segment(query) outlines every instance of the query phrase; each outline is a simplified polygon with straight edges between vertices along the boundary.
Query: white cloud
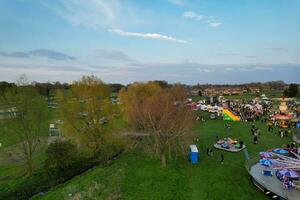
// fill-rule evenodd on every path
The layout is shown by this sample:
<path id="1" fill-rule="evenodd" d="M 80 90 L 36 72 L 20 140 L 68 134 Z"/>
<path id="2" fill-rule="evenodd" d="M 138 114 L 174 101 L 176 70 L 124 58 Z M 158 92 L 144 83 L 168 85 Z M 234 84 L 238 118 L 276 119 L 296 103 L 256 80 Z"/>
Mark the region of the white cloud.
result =
<path id="1" fill-rule="evenodd" d="M 77 80 L 83 75 L 93 74 L 108 82 L 116 82 L 127 83 L 135 81 L 143 81 L 159 79 L 171 82 L 198 83 L 196 82 L 209 83 L 213 82 L 228 83 L 235 83 L 255 81 L 283 80 L 297 82 L 300 78 L 297 76 L 300 72 L 300 65 L 284 64 L 277 65 L 275 64 L 268 65 L 268 64 L 263 65 L 243 64 L 238 65 L 220 64 L 210 65 L 212 64 L 203 64 L 196 62 L 181 62 L 175 61 L 163 62 L 155 61 L 147 62 L 147 60 L 139 61 L 132 59 L 129 55 L 117 50 L 98 49 L 85 56 L 76 57 L 76 59 L 70 60 L 71 59 L 64 60 L 50 59 L 46 57 L 26 57 L 0 56 L 0 79 L 7 81 L 14 81 L 18 75 L 25 73 L 30 80 L 39 81 L 66 81 Z M 270 73 L 264 73 L 269 70 Z M 226 76 L 225 72 L 230 75 Z"/>
<path id="2" fill-rule="evenodd" d="M 228 71 L 232 71 L 234 69 L 231 67 L 226 67 L 225 70 Z"/>
<path id="3" fill-rule="evenodd" d="M 202 68 L 198 68 L 197 71 L 207 73 L 215 72 L 215 70 L 211 69 L 207 69 L 203 68 L 205 69 Z"/>
<path id="4" fill-rule="evenodd" d="M 182 14 L 183 19 L 184 18 L 187 18 L 199 21 L 203 21 L 202 22 L 207 24 L 209 27 L 213 27 L 214 28 L 218 27 L 222 25 L 222 23 L 215 20 L 213 16 L 208 16 L 200 14 L 198 14 L 192 11 L 187 11 Z"/>
<path id="5" fill-rule="evenodd" d="M 39 2 L 58 13 L 62 18 L 66 20 L 72 24 L 76 26 L 83 26 L 92 28 L 107 27 L 113 27 L 117 25 L 117 20 L 120 13 L 120 0 L 78 0 L 58 0 L 57 4 L 52 2 L 47 4 L 45 1 L 39 1 Z"/>
<path id="6" fill-rule="evenodd" d="M 211 27 L 217 27 L 221 25 L 223 24 L 220 22 L 210 22 L 207 24 Z"/>
<path id="7" fill-rule="evenodd" d="M 178 39 L 171 36 L 159 34 L 160 33 L 148 33 L 130 32 L 119 29 L 110 29 L 107 31 L 115 33 L 121 36 L 136 37 L 138 37 L 150 39 L 155 39 L 171 41 L 181 43 L 187 43 L 187 41 L 185 40 Z"/>
<path id="8" fill-rule="evenodd" d="M 169 2 L 175 5 L 179 6 L 183 6 L 187 4 L 187 0 L 168 0 Z"/>
<path id="9" fill-rule="evenodd" d="M 48 7 L 58 13 L 62 18 L 70 23 L 75 26 L 82 26 L 90 28 L 101 29 L 109 29 L 109 32 L 112 32 L 122 36 L 127 36 L 147 38 L 157 39 L 177 42 L 180 43 L 186 43 L 187 41 L 175 38 L 170 36 L 164 35 L 157 33 L 150 33 L 128 32 L 118 28 L 127 23 L 137 23 L 139 20 L 135 14 L 132 8 L 128 5 L 121 4 L 122 0 L 58 0 L 57 3 L 47 3 L 43 1 L 39 2 Z M 182 1 L 178 0 L 173 2 L 178 4 Z"/>
<path id="10" fill-rule="evenodd" d="M 194 19 L 199 21 L 203 19 L 204 19 L 205 16 L 196 14 L 196 13 L 191 11 L 187 11 L 185 12 L 184 12 L 182 16 L 185 18 L 189 18 Z"/>

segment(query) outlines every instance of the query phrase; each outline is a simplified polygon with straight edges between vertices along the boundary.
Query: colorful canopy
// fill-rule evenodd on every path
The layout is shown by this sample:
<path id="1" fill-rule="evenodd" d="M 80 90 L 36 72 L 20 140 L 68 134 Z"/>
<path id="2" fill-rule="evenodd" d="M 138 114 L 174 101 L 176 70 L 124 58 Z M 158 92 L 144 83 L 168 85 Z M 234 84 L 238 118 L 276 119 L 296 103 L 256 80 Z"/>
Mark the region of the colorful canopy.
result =
<path id="1" fill-rule="evenodd" d="M 290 115 L 276 114 L 278 115 L 274 115 L 273 117 L 278 120 L 289 120 L 293 118 L 293 117 L 294 116 Z"/>
<path id="2" fill-rule="evenodd" d="M 273 152 L 280 154 L 285 154 L 289 153 L 287 150 L 278 148 L 276 149 L 274 149 Z"/>
<path id="3" fill-rule="evenodd" d="M 260 152 L 259 154 L 261 158 L 272 158 L 273 156 L 272 152 Z"/>
<path id="4" fill-rule="evenodd" d="M 261 165 L 266 166 L 268 167 L 272 165 L 272 162 L 270 160 L 263 158 L 264 159 L 260 159 L 260 161 L 259 161 Z"/>
<path id="5" fill-rule="evenodd" d="M 277 172 L 280 176 L 284 176 L 292 178 L 299 178 L 299 174 L 292 170 L 282 169 L 283 170 L 278 170 Z"/>

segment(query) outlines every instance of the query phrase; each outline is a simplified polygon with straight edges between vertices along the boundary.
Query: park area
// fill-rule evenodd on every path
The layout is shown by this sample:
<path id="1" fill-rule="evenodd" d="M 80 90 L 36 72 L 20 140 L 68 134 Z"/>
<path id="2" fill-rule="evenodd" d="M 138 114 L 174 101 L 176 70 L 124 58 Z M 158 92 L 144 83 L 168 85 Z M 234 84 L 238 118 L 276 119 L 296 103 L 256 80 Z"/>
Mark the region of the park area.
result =
<path id="1" fill-rule="evenodd" d="M 264 151 L 267 148 L 281 147 L 292 141 L 290 138 L 281 138 L 273 134 L 267 133 L 267 127 L 258 123 L 258 125 L 263 131 L 259 145 L 252 144 L 252 139 L 250 131 L 251 123 L 237 122 L 233 122 L 230 130 L 224 128 L 225 121 L 221 120 L 210 120 L 206 115 L 207 122 L 197 124 L 194 130 L 200 133 L 198 145 L 200 149 L 200 163 L 197 165 L 191 165 L 187 159 L 176 161 L 166 168 L 162 169 L 158 160 L 145 157 L 142 152 L 136 150 L 123 155 L 111 165 L 107 167 L 97 167 L 53 189 L 40 199 L 76 199 L 76 197 L 89 199 L 97 196 L 100 199 L 117 199 L 121 197 L 125 199 L 136 199 L 142 196 L 142 199 L 197 199 L 201 198 L 208 199 L 251 199 L 255 195 L 257 199 L 269 199 L 250 182 L 248 173 L 245 169 L 245 159 L 243 153 L 236 154 L 224 152 L 224 165 L 221 164 L 220 159 L 221 151 L 215 150 L 212 157 L 206 155 L 206 147 L 214 145 L 216 133 L 221 137 L 226 137 L 239 138 L 245 141 L 250 155 L 256 156 L 260 151 Z M 3 169 L 10 166 L 1 165 Z"/>
<path id="2" fill-rule="evenodd" d="M 45 107 L 45 117 L 41 124 L 41 129 L 36 136 L 37 146 L 31 160 L 32 168 L 29 172 L 20 151 L 25 144 L 17 134 L 7 128 L 8 121 L 18 119 L 0 119 L 0 199 L 117 199 L 206 199 L 210 200 L 261 199 L 267 199 L 274 196 L 267 195 L 256 187 L 251 180 L 251 167 L 260 162 L 259 153 L 274 149 L 288 149 L 293 142 L 293 138 L 299 131 L 283 120 L 281 115 L 275 114 L 270 118 L 279 117 L 278 121 L 274 118 L 274 126 L 269 124 L 268 116 L 257 110 L 258 103 L 254 103 L 253 110 L 246 104 L 247 110 L 245 116 L 239 109 L 243 104 L 235 102 L 232 96 L 229 101 L 229 107 L 220 112 L 216 106 L 204 105 L 203 98 L 195 98 L 184 104 L 183 109 L 188 111 L 183 120 L 193 119 L 188 131 L 194 138 L 189 138 L 188 143 L 179 144 L 185 148 L 184 154 L 154 154 L 147 139 L 152 137 L 149 127 L 145 126 L 146 134 L 133 132 L 125 114 L 114 113 L 109 117 L 98 116 L 96 126 L 89 130 L 91 124 L 85 121 L 89 112 L 97 107 L 89 107 L 95 105 L 99 106 L 98 98 L 85 110 L 81 109 L 90 101 L 70 101 L 72 93 L 68 91 L 56 96 L 59 108 L 49 107 Z M 158 96 L 161 102 L 168 101 L 169 90 L 165 89 L 161 91 L 154 83 L 136 85 L 150 91 L 158 90 Z M 101 130 L 101 134 L 80 140 L 78 146 L 67 142 L 74 139 L 82 132 L 87 134 L 102 126 L 108 129 L 97 129 L 97 133 Z M 195 164 L 191 162 L 188 149 L 192 143 L 198 148 L 198 156 Z M 160 120 L 161 112 L 151 113 L 157 105 L 154 97 L 143 112 L 147 111 Z M 91 96 L 95 90 L 104 91 L 100 81 L 101 88 L 85 88 L 85 93 L 79 93 L 85 98 Z M 62 130 L 62 134 L 52 135 L 50 129 L 59 126 Z M 132 100 L 127 92 L 119 95 L 126 100 Z M 115 111 L 115 107 L 106 108 L 104 116 L 108 116 L 111 110 Z M 277 102 L 273 109 L 278 109 L 278 105 L 286 106 L 286 101 L 282 100 L 281 104 Z M 96 142 L 100 137 L 99 144 L 107 143 L 104 149 L 98 147 Z M 87 83 L 80 83 L 74 90 L 85 87 Z M 179 126 L 181 122 L 177 121 L 174 126 L 179 129 L 186 126 Z M 247 93 L 244 99 L 250 101 L 252 97 Z M 283 129 L 287 131 L 287 123 L 289 127 L 287 134 L 280 134 Z M 109 136 L 115 133 L 112 146 Z M 142 101 L 147 97 L 142 96 L 135 101 Z M 261 174 L 265 168 L 261 168 L 257 173 Z M 176 94 L 180 93 L 180 89 L 175 88 Z M 135 89 L 126 91 L 135 92 L 140 90 Z M 193 118 L 188 118 L 191 110 Z M 167 117 L 171 117 L 175 114 L 171 112 Z M 242 94 L 237 101 L 243 100 Z M 74 133 L 69 135 L 63 135 L 67 132 Z M 173 147 L 170 151 L 179 151 Z M 102 133 L 108 134 L 103 139 Z M 165 149 L 161 147 L 155 151 Z M 184 110 L 175 110 L 180 113 Z M 78 112 L 80 121 L 76 121 L 78 117 Z M 21 123 L 19 120 L 13 123 Z M 160 126 L 166 126 L 164 122 Z M 275 176 L 271 177 L 278 181 Z M 85 143 L 88 138 L 89 142 Z"/>
<path id="3" fill-rule="evenodd" d="M 252 124 L 243 122 L 232 122 L 229 130 L 224 127 L 226 122 L 221 119 L 215 120 L 209 120 L 209 113 L 200 113 L 204 115 L 206 121 L 197 123 L 194 130 L 198 134 L 199 140 L 198 145 L 200 153 L 200 163 L 195 165 L 190 164 L 188 158 L 174 161 L 166 168 L 162 169 L 158 160 L 145 156 L 141 151 L 137 150 L 126 153 L 108 167 L 97 167 L 86 173 L 52 190 L 40 199 L 91 199 L 95 197 L 100 197 L 100 199 L 134 199 L 229 199 L 254 199 L 266 199 L 270 198 L 266 196 L 253 185 L 245 168 L 245 160 L 243 152 L 237 153 L 225 152 L 214 149 L 213 156 L 206 155 L 206 147 L 212 147 L 215 142 L 215 136 L 224 137 L 240 138 L 247 144 L 247 148 L 250 155 L 257 157 L 258 153 L 269 148 L 280 147 L 284 147 L 291 142 L 291 138 L 280 138 L 279 136 L 267 132 L 267 128 L 264 124 L 256 123 L 262 131 L 259 144 L 253 144 L 250 130 Z M 220 159 L 221 154 L 224 154 L 224 164 L 222 165 Z"/>

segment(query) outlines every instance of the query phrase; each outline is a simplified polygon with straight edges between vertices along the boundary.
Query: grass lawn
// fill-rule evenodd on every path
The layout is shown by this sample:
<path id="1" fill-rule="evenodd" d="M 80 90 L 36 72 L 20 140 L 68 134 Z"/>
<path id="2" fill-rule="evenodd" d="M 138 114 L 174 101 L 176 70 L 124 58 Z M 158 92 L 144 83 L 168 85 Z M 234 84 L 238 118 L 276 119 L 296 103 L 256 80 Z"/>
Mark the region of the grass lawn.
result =
<path id="1" fill-rule="evenodd" d="M 264 94 L 269 98 L 277 98 L 281 97 L 283 92 L 281 91 L 272 91 L 264 90 L 259 94 L 249 93 L 245 93 L 237 95 L 225 95 L 224 98 L 227 99 L 231 100 L 235 99 L 240 100 L 244 99 L 245 100 L 251 100 L 262 94 Z M 192 99 L 195 102 L 205 99 L 205 97 L 201 96 L 193 96 Z"/>
<path id="2" fill-rule="evenodd" d="M 203 96 L 192 96 L 193 103 L 194 102 L 198 102 L 199 100 L 203 100 L 206 98 Z"/>
<path id="3" fill-rule="evenodd" d="M 232 122 L 232 129 L 224 129 L 224 120 L 208 120 L 205 122 L 196 122 L 195 130 L 199 135 L 199 143 L 197 144 L 200 152 L 200 163 L 196 165 L 191 165 L 187 159 L 177 160 L 172 161 L 166 168 L 161 168 L 159 160 L 145 155 L 142 151 L 136 150 L 125 153 L 121 157 L 114 161 L 112 165 L 107 167 L 97 167 L 55 188 L 42 197 L 34 197 L 37 199 L 136 199 L 196 199 L 222 200 L 247 199 L 269 199 L 265 195 L 252 185 L 248 177 L 244 164 L 245 162 L 243 152 L 237 153 L 231 153 L 215 150 L 213 157 L 206 156 L 206 148 L 213 145 L 215 141 L 215 136 L 236 138 L 244 141 L 251 156 L 257 156 L 258 152 L 266 150 L 269 148 L 281 147 L 291 142 L 291 138 L 279 138 L 277 135 L 267 132 L 266 126 L 259 123 L 256 124 L 262 129 L 262 134 L 259 138 L 259 145 L 252 144 L 252 137 L 250 131 L 251 123 L 237 122 Z M 220 162 L 220 156 L 223 152 L 225 159 L 224 166 Z"/>

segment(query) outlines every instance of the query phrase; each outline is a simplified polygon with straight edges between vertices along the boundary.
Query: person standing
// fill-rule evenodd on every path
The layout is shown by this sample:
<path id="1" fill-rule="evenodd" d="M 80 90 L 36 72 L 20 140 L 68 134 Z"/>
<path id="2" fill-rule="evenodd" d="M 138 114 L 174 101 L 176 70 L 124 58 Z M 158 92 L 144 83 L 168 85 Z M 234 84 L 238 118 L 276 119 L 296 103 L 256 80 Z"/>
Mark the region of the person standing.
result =
<path id="1" fill-rule="evenodd" d="M 256 135 L 260 135 L 260 129 L 257 129 L 256 131 Z"/>
<path id="2" fill-rule="evenodd" d="M 210 156 L 213 156 L 213 148 L 210 148 L 210 153 L 209 151 Z"/>
<path id="3" fill-rule="evenodd" d="M 221 164 L 224 164 L 224 156 L 225 155 L 221 154 Z"/>
<path id="4" fill-rule="evenodd" d="M 288 137 L 288 131 L 286 129 L 284 132 L 284 137 Z"/>
<path id="5" fill-rule="evenodd" d="M 219 140 L 219 136 L 217 134 L 216 136 L 216 142 L 220 141 Z"/>
<path id="6" fill-rule="evenodd" d="M 255 129 L 256 127 L 254 123 L 252 123 L 252 129 Z"/>
<path id="7" fill-rule="evenodd" d="M 271 132 L 271 127 L 272 126 L 268 125 L 268 132 Z"/>
<path id="8" fill-rule="evenodd" d="M 256 144 L 258 143 L 258 138 L 256 134 L 253 138 L 253 143 Z"/>

